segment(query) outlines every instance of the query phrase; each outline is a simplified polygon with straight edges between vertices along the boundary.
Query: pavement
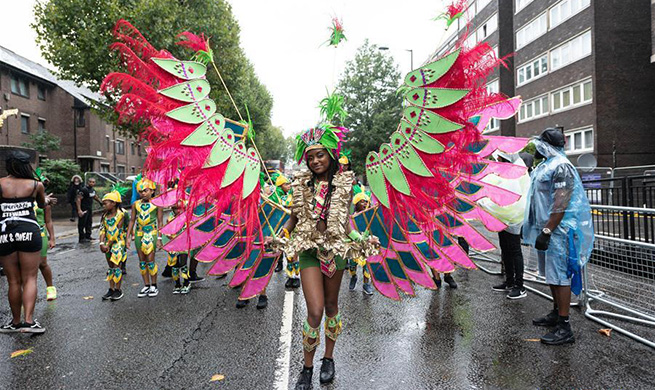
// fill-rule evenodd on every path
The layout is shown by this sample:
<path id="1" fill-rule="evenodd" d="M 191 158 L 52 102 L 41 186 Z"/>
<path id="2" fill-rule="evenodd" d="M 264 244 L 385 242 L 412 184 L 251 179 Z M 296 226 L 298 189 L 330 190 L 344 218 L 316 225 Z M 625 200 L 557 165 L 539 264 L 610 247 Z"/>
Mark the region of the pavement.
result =
<path id="1" fill-rule="evenodd" d="M 159 280 L 160 295 L 153 298 L 136 298 L 142 283 L 133 249 L 129 255 L 123 300 L 112 302 L 99 299 L 108 289 L 104 278 L 106 263 L 96 243 L 78 244 L 76 235 L 58 238 L 57 246 L 48 256 L 60 298 L 47 303 L 43 280 L 39 276 L 39 294 L 35 314 L 48 331 L 42 335 L 13 334 L 0 336 L 0 389 L 291 389 L 302 366 L 301 328 L 306 312 L 301 290 L 285 292 L 283 273 L 275 274 L 268 289 L 269 307 L 258 311 L 253 301 L 242 310 L 234 308 L 238 292 L 227 287 L 228 279 L 211 278 L 196 284 L 188 295 L 172 295 L 173 280 Z M 550 347 L 536 341 L 545 331 L 532 325 L 530 320 L 550 310 L 550 302 L 530 292 L 525 300 L 511 301 L 490 288 L 501 279 L 477 270 L 456 272 L 459 288 L 434 291 L 417 288 L 417 296 L 396 303 L 377 294 L 364 296 L 359 282 L 356 291 L 348 291 L 348 275 L 344 279 L 339 303 L 345 324 L 335 354 L 337 377 L 333 384 L 319 387 L 318 372 L 323 345 L 318 348 L 314 389 L 653 389 L 655 351 L 615 332 L 610 338 L 599 333 L 601 326 L 588 320 L 576 308 L 570 316 L 577 341 L 573 345 Z M 9 318 L 8 304 L 3 298 L 0 302 L 0 319 Z M 11 351 L 33 349 L 29 355 L 9 358 Z M 0 295 L 7 296 L 6 278 L 0 278 Z M 162 252 L 156 256 L 160 268 L 166 263 Z M 221 380 L 209 382 L 216 374 L 223 375 Z"/>

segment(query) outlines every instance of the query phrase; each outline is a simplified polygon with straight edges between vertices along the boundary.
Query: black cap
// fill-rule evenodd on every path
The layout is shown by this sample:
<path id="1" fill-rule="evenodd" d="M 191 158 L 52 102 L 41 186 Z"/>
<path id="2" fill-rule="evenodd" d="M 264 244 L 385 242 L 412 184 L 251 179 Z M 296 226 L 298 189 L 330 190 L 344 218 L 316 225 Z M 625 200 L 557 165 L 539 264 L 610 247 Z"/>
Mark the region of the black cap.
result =
<path id="1" fill-rule="evenodd" d="M 8 162 L 12 160 L 15 160 L 25 164 L 29 164 L 31 161 L 30 155 L 22 151 L 18 150 L 13 150 L 8 153 L 6 158 L 6 162 Z"/>
<path id="2" fill-rule="evenodd" d="M 565 138 L 562 131 L 556 128 L 548 128 L 543 131 L 539 137 L 540 140 L 545 142 L 553 146 L 558 147 L 563 147 L 565 144 Z"/>

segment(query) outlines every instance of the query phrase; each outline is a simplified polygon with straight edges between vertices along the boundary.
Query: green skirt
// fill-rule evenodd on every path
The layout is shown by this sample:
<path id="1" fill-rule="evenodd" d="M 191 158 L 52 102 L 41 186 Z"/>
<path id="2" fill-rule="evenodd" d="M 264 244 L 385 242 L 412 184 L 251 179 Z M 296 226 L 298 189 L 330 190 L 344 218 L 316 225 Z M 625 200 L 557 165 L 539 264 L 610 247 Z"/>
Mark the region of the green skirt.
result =
<path id="1" fill-rule="evenodd" d="M 320 267 L 320 261 L 317 257 L 317 252 L 315 249 L 302 252 L 299 255 L 299 264 L 301 270 L 307 268 L 316 267 Z M 339 256 L 335 256 L 335 261 L 337 270 L 342 270 L 346 269 L 347 265 L 347 261 L 343 258 Z"/>

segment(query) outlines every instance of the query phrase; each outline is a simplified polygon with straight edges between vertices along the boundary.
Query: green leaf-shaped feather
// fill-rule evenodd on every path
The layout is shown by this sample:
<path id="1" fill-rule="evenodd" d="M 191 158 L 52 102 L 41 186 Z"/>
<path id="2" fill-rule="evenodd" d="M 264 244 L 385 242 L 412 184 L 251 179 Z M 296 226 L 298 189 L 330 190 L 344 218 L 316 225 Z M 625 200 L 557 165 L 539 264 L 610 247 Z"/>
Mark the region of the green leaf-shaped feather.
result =
<path id="1" fill-rule="evenodd" d="M 404 118 L 410 123 L 421 128 L 421 130 L 431 134 L 437 134 L 446 133 L 458 130 L 464 127 L 464 126 L 449 120 L 437 114 L 419 107 L 411 106 L 407 106 L 403 112 Z"/>
<path id="2" fill-rule="evenodd" d="M 181 144 L 185 146 L 205 146 L 213 144 L 218 138 L 225 126 L 225 119 L 222 115 L 217 113 L 210 118 L 209 120 L 204 122 L 199 126 L 188 136 L 185 139 Z"/>
<path id="3" fill-rule="evenodd" d="M 382 168 L 379 155 L 375 152 L 371 152 L 367 155 L 366 164 L 366 176 L 372 192 L 380 202 L 383 205 L 388 208 L 389 206 L 389 199 L 386 186 L 386 180 Z"/>
<path id="4" fill-rule="evenodd" d="M 216 111 L 216 106 L 213 100 L 209 99 L 205 99 L 198 102 L 191 103 L 170 111 L 166 113 L 166 116 L 184 123 L 195 124 L 201 123 L 209 119 Z"/>
<path id="5" fill-rule="evenodd" d="M 425 153 L 434 154 L 443 152 L 445 148 L 440 142 L 436 140 L 426 133 L 421 130 L 417 127 L 412 125 L 405 121 L 401 121 L 401 126 L 400 133 L 417 149 Z"/>
<path id="6" fill-rule="evenodd" d="M 397 131 L 391 135 L 391 145 L 399 162 L 408 170 L 417 175 L 425 177 L 431 177 L 433 176 L 423 161 L 415 150 L 411 143 Z"/>
<path id="7" fill-rule="evenodd" d="M 247 151 L 245 145 L 243 141 L 234 144 L 233 151 L 224 176 L 221 184 L 221 188 L 225 188 L 235 182 L 242 174 L 245 168 L 247 159 Z"/>
<path id="8" fill-rule="evenodd" d="M 231 156 L 234 150 L 235 136 L 230 129 L 224 129 L 221 133 L 213 147 L 209 156 L 205 162 L 203 168 L 207 168 L 217 166 L 223 163 L 228 160 Z"/>
<path id="9" fill-rule="evenodd" d="M 254 148 L 248 148 L 247 153 L 247 159 L 245 167 L 242 198 L 244 199 L 252 193 L 256 186 L 259 180 L 260 162 L 257 156 L 256 152 Z"/>
<path id="10" fill-rule="evenodd" d="M 460 54 L 460 50 L 456 50 L 442 58 L 413 71 L 407 74 L 405 78 L 405 84 L 411 87 L 418 87 L 430 84 L 437 80 L 448 72 Z"/>
<path id="11" fill-rule="evenodd" d="M 207 97 L 210 91 L 210 83 L 205 79 L 199 79 L 177 84 L 159 91 L 159 93 L 173 99 L 185 102 L 194 102 L 199 101 Z"/>
<path id="12" fill-rule="evenodd" d="M 457 102 L 465 96 L 470 91 L 466 89 L 431 88 L 421 88 L 415 88 L 409 91 L 405 94 L 405 98 L 410 104 L 425 108 L 442 108 Z"/>
<path id="13" fill-rule="evenodd" d="M 411 191 L 408 182 L 390 145 L 385 143 L 380 146 L 380 160 L 385 177 L 396 190 L 406 195 L 411 195 Z"/>
<path id="14" fill-rule="evenodd" d="M 189 80 L 198 79 L 204 77 L 207 69 L 205 65 L 199 62 L 193 61 L 182 61 L 174 59 L 152 58 L 153 62 L 170 74 L 182 79 Z"/>

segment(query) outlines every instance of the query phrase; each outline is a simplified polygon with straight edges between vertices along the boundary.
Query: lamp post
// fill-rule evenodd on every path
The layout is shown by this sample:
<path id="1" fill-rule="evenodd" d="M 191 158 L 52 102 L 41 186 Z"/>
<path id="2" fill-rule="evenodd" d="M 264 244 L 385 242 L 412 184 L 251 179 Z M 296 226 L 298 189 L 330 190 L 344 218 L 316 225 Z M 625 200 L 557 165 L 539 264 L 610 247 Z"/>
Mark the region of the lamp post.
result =
<path id="1" fill-rule="evenodd" d="M 410 71 L 413 70 L 414 70 L 413 63 L 413 49 L 406 49 L 404 50 L 410 53 Z M 389 49 L 389 47 L 384 46 L 380 46 L 379 45 L 378 50 L 383 51 L 388 51 Z"/>

